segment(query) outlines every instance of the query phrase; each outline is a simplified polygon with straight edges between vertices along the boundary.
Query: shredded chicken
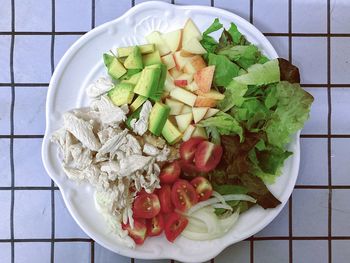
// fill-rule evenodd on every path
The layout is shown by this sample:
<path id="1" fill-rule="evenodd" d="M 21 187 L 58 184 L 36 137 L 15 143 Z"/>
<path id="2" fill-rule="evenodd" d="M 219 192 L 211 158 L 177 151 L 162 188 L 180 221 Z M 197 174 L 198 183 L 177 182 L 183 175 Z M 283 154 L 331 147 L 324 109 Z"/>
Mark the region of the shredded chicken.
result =
<path id="1" fill-rule="evenodd" d="M 114 85 L 112 81 L 109 77 L 101 77 L 93 83 L 89 85 L 86 91 L 87 95 L 91 98 L 97 98 L 106 93 L 114 87 Z"/>
<path id="2" fill-rule="evenodd" d="M 144 135 L 148 128 L 149 118 L 150 113 L 152 108 L 152 106 L 151 102 L 147 100 L 143 105 L 141 110 L 140 112 L 139 119 L 132 119 L 130 123 L 130 125 L 135 133 L 142 136 L 143 135 Z"/>

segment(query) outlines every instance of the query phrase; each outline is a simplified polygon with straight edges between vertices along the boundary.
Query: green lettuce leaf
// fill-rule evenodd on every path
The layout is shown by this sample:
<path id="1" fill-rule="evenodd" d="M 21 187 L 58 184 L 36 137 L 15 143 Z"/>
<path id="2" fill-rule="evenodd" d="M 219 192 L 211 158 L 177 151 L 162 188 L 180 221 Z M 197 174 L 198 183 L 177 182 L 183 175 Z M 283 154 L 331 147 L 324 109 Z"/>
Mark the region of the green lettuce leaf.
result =
<path id="1" fill-rule="evenodd" d="M 229 110 L 234 106 L 236 106 L 240 107 L 243 103 L 245 100 L 244 96 L 248 89 L 248 86 L 232 80 L 229 84 L 225 87 L 226 89 L 224 93 L 225 97 L 223 100 L 219 102 L 218 107 L 220 109 L 224 112 L 228 111 Z"/>
<path id="2" fill-rule="evenodd" d="M 212 143 L 219 145 L 221 144 L 221 139 L 220 134 L 217 128 L 213 126 L 208 126 L 207 128 L 206 126 L 206 131 L 208 136 L 211 140 Z"/>
<path id="3" fill-rule="evenodd" d="M 204 48 L 208 53 L 207 54 L 204 54 L 205 59 L 207 59 L 209 53 L 214 53 L 218 46 L 218 44 L 216 40 L 212 37 L 208 35 L 203 35 L 203 37 L 201 41 L 200 42 Z"/>
<path id="4" fill-rule="evenodd" d="M 276 98 L 275 102 L 273 104 L 270 98 L 269 106 L 275 108 L 270 118 L 267 122 L 265 129 L 269 143 L 275 146 L 282 148 L 288 143 L 290 142 L 291 136 L 293 134 L 302 128 L 305 122 L 309 117 L 310 108 L 314 99 L 310 94 L 302 89 L 299 84 L 293 84 L 283 81 L 274 86 L 270 87 Z"/>
<path id="5" fill-rule="evenodd" d="M 243 130 L 239 123 L 232 116 L 228 114 L 223 112 L 219 112 L 214 116 L 207 119 L 203 120 L 197 124 L 198 126 L 203 127 L 215 127 L 220 134 L 222 135 L 226 135 L 235 134 L 239 135 L 241 141 L 243 141 Z"/>
<path id="6" fill-rule="evenodd" d="M 226 56 L 222 55 L 218 55 L 210 53 L 208 59 L 209 57 L 209 65 L 215 65 L 214 82 L 215 85 L 220 86 L 226 86 L 231 82 L 234 77 L 238 76 L 239 68 L 236 64 L 230 61 Z"/>
<path id="7" fill-rule="evenodd" d="M 203 35 L 207 35 L 216 31 L 220 30 L 223 26 L 220 22 L 218 18 L 216 18 L 213 23 L 209 26 L 207 30 L 203 32 Z"/>
<path id="8" fill-rule="evenodd" d="M 245 38 L 239 31 L 237 27 L 234 23 L 231 23 L 230 28 L 229 27 L 228 31 L 232 38 L 233 42 L 233 44 L 238 45 L 243 45 L 247 44 L 247 42 Z"/>

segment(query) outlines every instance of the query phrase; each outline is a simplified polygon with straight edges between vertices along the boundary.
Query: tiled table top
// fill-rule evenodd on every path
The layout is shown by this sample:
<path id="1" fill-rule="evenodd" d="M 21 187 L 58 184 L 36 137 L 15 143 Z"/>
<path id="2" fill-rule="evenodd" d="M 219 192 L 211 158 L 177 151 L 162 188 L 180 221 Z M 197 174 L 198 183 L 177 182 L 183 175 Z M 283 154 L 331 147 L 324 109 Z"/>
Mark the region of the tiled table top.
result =
<path id="1" fill-rule="evenodd" d="M 282 57 L 290 58 L 301 70 L 303 86 L 315 97 L 310 119 L 302 132 L 301 145 L 302 150 L 300 175 L 291 199 L 280 215 L 266 228 L 255 236 L 228 248 L 213 261 L 217 262 L 300 263 L 323 262 L 343 263 L 350 262 L 350 88 L 350 0 L 176 0 L 175 4 L 192 4 L 211 5 L 232 11 L 251 22 L 267 36 Z M 66 209 L 58 189 L 54 186 L 42 166 L 40 149 L 45 125 L 44 115 L 47 86 L 55 66 L 68 47 L 85 32 L 100 24 L 118 17 L 140 0 L 0 0 L 0 242 L 0 262 L 36 262 L 93 262 L 102 263 L 135 261 L 108 251 L 93 241 L 81 231 Z M 140 259 L 134 262 L 147 262 Z M 168 260 L 152 262 L 170 262 Z"/>

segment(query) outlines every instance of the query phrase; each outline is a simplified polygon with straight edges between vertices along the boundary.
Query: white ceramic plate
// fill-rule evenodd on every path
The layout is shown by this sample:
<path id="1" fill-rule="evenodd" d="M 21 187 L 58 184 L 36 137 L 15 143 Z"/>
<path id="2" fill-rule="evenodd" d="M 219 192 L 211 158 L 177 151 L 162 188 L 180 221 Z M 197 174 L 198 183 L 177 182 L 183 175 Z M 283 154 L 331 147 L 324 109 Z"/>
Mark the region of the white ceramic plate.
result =
<path id="1" fill-rule="evenodd" d="M 92 238 L 105 247 L 124 256 L 147 259 L 156 259 L 169 258 L 181 261 L 194 262 L 206 261 L 214 257 L 229 245 L 245 239 L 258 232 L 271 222 L 279 213 L 287 201 L 294 187 L 298 173 L 300 152 L 299 145 L 299 134 L 296 134 L 289 148 L 295 154 L 286 161 L 282 176 L 270 188 L 271 192 L 283 203 L 275 209 L 265 210 L 256 206 L 241 216 L 238 222 L 230 232 L 220 239 L 200 242 L 188 240 L 182 237 L 178 238 L 174 244 L 167 242 L 164 236 L 148 239 L 143 246 L 139 246 L 135 249 L 129 249 L 119 245 L 110 233 L 109 228 L 94 206 L 93 189 L 87 184 L 77 184 L 68 180 L 61 168 L 56 146 L 50 143 L 50 137 L 53 131 L 62 126 L 62 114 L 71 109 L 88 105 L 89 101 L 85 93 L 87 85 L 102 75 L 106 74 L 102 59 L 102 53 L 120 46 L 139 44 L 144 43 L 144 36 L 154 30 L 167 31 L 182 27 L 187 18 L 192 18 L 202 31 L 208 27 L 217 16 L 226 27 L 230 22 L 234 22 L 249 41 L 259 46 L 268 57 L 273 58 L 277 57 L 277 53 L 267 39 L 252 25 L 238 16 L 226 11 L 217 8 L 198 6 L 176 6 L 160 2 L 147 2 L 131 9 L 121 17 L 115 20 L 99 26 L 82 37 L 68 50 L 58 65 L 51 80 L 47 97 L 46 112 L 46 130 L 42 150 L 43 162 L 48 173 L 59 187 L 67 207 L 73 217 L 83 230 Z"/>

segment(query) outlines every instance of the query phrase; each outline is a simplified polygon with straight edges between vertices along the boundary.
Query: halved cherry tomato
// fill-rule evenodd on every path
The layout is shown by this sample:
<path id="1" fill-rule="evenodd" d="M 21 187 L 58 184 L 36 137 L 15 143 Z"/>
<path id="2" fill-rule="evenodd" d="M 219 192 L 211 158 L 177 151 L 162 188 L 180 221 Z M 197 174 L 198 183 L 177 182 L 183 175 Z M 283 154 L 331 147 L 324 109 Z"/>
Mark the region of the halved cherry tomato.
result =
<path id="1" fill-rule="evenodd" d="M 185 217 L 174 212 L 170 214 L 165 224 L 165 229 L 164 229 L 166 237 L 168 241 L 173 242 L 181 233 L 186 227 L 188 223 L 188 221 Z"/>
<path id="2" fill-rule="evenodd" d="M 158 215 L 150 219 L 147 219 L 146 223 L 147 229 L 147 236 L 156 236 L 160 235 L 164 228 L 164 219 L 162 214 L 158 214 Z"/>
<path id="3" fill-rule="evenodd" d="M 155 194 L 151 194 L 145 193 L 140 195 L 134 200 L 133 207 L 133 214 L 134 218 L 144 218 L 146 219 L 155 217 L 160 211 L 160 204 L 158 196 Z"/>
<path id="4" fill-rule="evenodd" d="M 172 189 L 172 193 L 171 195 L 172 201 L 176 208 L 181 211 L 187 211 L 187 210 L 198 202 L 198 198 L 196 192 L 194 188 L 188 181 L 180 179 L 175 182 Z"/>
<path id="5" fill-rule="evenodd" d="M 198 200 L 200 201 L 204 201 L 208 199 L 212 195 L 213 191 L 213 189 L 211 183 L 205 178 L 201 176 L 194 178 L 191 182 L 191 183 L 194 187 L 198 195 Z"/>
<path id="6" fill-rule="evenodd" d="M 182 171 L 186 173 L 191 173 L 189 174 L 194 173 L 199 172 L 199 171 L 196 166 L 192 162 L 188 162 L 184 160 L 179 160 Z"/>
<path id="7" fill-rule="evenodd" d="M 165 214 L 168 213 L 172 212 L 174 209 L 173 205 L 171 201 L 171 189 L 170 185 L 162 185 L 160 189 L 157 192 L 160 202 L 161 208 L 161 212 Z"/>
<path id="8" fill-rule="evenodd" d="M 128 235 L 134 240 L 136 244 L 140 245 L 144 243 L 144 241 L 146 238 L 147 228 L 145 222 L 145 220 L 141 219 L 134 219 L 134 228 L 130 228 L 132 227 L 128 224 L 123 224 L 122 227 L 123 229 L 128 231 Z"/>
<path id="9" fill-rule="evenodd" d="M 175 161 L 168 164 L 163 167 L 161 172 L 159 176 L 161 184 L 162 183 L 167 184 L 171 184 L 175 182 L 179 177 L 181 172 L 181 168 L 178 161 Z"/>
<path id="10" fill-rule="evenodd" d="M 204 139 L 200 137 L 193 137 L 187 141 L 182 143 L 180 146 L 180 155 L 181 159 L 187 162 L 192 162 L 195 156 L 195 153 L 197 149 L 198 145 L 204 141 Z"/>
<path id="11" fill-rule="evenodd" d="M 221 145 L 217 145 L 212 143 L 208 141 L 204 141 L 199 144 L 199 145 L 195 154 L 195 164 L 198 169 L 199 170 L 203 172 L 208 172 L 214 169 L 219 163 L 221 159 L 223 152 Z"/>

